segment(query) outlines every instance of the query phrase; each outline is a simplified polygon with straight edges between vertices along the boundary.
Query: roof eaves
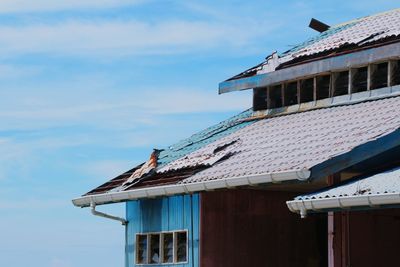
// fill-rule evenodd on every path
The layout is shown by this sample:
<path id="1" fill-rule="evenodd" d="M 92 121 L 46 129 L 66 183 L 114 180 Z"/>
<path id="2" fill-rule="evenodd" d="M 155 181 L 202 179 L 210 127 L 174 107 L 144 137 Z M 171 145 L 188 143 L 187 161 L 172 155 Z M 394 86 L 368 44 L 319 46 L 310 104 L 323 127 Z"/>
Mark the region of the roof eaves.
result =
<path id="1" fill-rule="evenodd" d="M 98 205 L 114 203 L 140 199 L 174 195 L 179 194 L 185 194 L 217 189 L 237 187 L 240 186 L 247 186 L 268 183 L 273 183 L 287 181 L 298 180 L 303 181 L 308 179 L 311 174 L 309 170 L 300 170 L 298 171 L 294 171 L 246 176 L 199 182 L 187 184 L 177 184 L 144 188 L 142 188 L 126 191 L 93 195 L 89 195 L 78 198 L 72 200 L 73 204 L 78 207 L 88 207 L 92 203 Z"/>
<path id="2" fill-rule="evenodd" d="M 287 201 L 286 203 L 290 211 L 301 214 L 303 218 L 305 217 L 308 211 L 319 212 L 324 212 L 355 208 L 364 208 L 362 207 L 376 208 L 380 206 L 396 205 L 400 205 L 400 193 L 383 193 L 381 194 L 362 195 L 352 196 L 345 196 L 329 198 L 321 199 L 295 200 L 291 201 Z"/>

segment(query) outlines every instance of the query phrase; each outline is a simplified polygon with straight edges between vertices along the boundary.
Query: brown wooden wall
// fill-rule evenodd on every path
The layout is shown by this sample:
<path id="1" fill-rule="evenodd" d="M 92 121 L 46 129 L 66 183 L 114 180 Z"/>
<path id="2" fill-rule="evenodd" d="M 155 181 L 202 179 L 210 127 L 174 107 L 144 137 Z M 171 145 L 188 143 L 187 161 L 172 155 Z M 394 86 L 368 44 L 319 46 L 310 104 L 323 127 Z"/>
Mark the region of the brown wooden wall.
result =
<path id="1" fill-rule="evenodd" d="M 236 267 L 268 266 L 279 267 L 308 267 L 327 266 L 327 236 L 326 215 L 312 216 L 306 219 L 300 219 L 299 215 L 291 213 L 286 206 L 285 201 L 293 198 L 297 193 L 263 191 L 255 190 L 228 190 L 224 191 L 206 192 L 201 194 L 200 257 L 200 263 L 202 267 L 219 267 L 223 266 Z"/>
<path id="2" fill-rule="evenodd" d="M 349 243 L 350 251 L 348 261 L 351 267 L 365 267 L 388 266 L 400 266 L 400 209 L 386 209 L 382 210 L 355 212 L 351 212 L 349 216 Z"/>

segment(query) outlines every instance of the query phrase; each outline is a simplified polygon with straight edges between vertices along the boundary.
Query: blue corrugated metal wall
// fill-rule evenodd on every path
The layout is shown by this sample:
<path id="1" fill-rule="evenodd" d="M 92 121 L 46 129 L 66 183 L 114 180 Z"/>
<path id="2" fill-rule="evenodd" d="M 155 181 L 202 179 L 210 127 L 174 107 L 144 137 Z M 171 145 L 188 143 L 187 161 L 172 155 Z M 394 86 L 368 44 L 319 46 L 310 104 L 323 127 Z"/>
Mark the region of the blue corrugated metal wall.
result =
<path id="1" fill-rule="evenodd" d="M 131 267 L 136 266 L 135 261 L 135 236 L 137 233 L 158 232 L 163 231 L 188 230 L 188 234 L 189 238 L 188 263 L 184 264 L 176 264 L 176 266 L 199 267 L 199 194 L 194 195 L 174 196 L 155 199 L 150 199 L 126 202 L 126 216 L 128 223 L 126 230 L 126 267 Z M 151 266 L 165 266 L 152 264 Z M 175 266 L 172 263 L 167 266 Z"/>

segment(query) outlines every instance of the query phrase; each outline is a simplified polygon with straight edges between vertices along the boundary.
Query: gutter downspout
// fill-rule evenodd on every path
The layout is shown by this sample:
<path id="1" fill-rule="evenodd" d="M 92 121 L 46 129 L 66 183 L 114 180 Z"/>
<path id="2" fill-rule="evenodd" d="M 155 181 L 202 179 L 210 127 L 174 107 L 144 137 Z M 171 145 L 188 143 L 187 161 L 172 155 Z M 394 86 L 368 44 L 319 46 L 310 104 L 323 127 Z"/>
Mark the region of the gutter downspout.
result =
<path id="1" fill-rule="evenodd" d="M 96 208 L 96 204 L 93 202 L 91 202 L 90 205 L 91 209 L 91 213 L 96 216 L 97 216 L 109 219 L 121 222 L 122 225 L 127 225 L 127 221 L 125 219 L 115 216 L 110 215 L 102 212 L 97 211 Z"/>

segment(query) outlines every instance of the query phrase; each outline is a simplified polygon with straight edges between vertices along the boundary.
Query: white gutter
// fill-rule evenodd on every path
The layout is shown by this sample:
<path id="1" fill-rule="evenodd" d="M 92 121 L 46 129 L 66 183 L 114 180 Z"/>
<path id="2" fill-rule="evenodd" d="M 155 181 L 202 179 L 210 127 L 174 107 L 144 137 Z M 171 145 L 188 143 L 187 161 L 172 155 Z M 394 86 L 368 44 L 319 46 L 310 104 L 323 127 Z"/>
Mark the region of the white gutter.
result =
<path id="1" fill-rule="evenodd" d="M 73 199 L 72 201 L 75 206 L 82 207 L 86 207 L 92 204 L 97 205 L 120 202 L 145 198 L 150 198 L 162 196 L 167 196 L 179 194 L 184 194 L 217 189 L 254 185 L 266 183 L 277 183 L 285 181 L 296 180 L 306 181 L 310 177 L 311 173 L 309 170 L 305 169 L 305 170 L 267 174 L 263 174 L 222 179 L 193 183 L 167 185 L 136 189 L 125 191 L 115 192 L 84 196 L 79 198 Z"/>
<path id="2" fill-rule="evenodd" d="M 94 208 L 96 208 L 96 204 L 93 202 L 91 202 L 90 205 L 91 209 L 91 213 L 96 216 L 98 216 L 109 219 L 113 220 L 120 221 L 122 225 L 126 225 L 127 223 L 128 222 L 124 219 L 116 216 L 114 216 L 101 212 L 98 211 Z"/>
<path id="3" fill-rule="evenodd" d="M 324 212 L 330 211 L 338 209 L 349 209 L 355 207 L 378 207 L 382 205 L 389 205 L 400 204 L 400 193 L 385 193 L 381 194 L 375 194 L 365 195 L 349 196 L 313 199 L 299 200 L 287 201 L 286 203 L 290 211 L 300 214 L 302 218 L 305 218 L 307 214 L 307 211 Z"/>

